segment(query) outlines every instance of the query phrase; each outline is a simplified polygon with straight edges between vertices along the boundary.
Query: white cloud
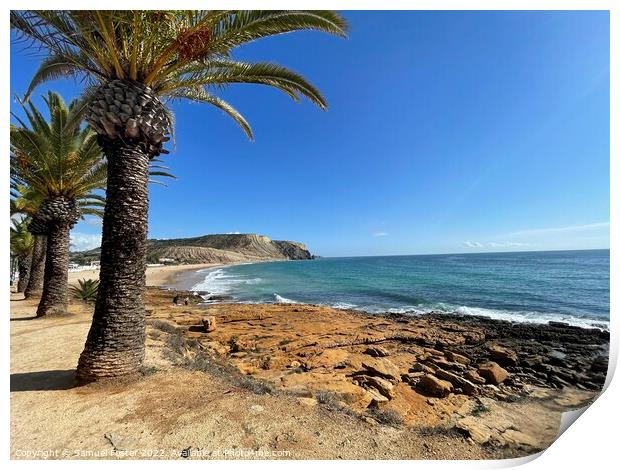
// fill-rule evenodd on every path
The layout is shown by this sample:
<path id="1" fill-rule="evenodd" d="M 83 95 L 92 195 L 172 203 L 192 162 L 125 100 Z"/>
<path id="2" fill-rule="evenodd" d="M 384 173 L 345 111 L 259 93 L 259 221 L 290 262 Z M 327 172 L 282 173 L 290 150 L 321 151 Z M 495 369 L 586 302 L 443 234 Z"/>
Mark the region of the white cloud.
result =
<path id="1" fill-rule="evenodd" d="M 515 248 L 528 246 L 529 244 L 525 243 L 515 242 L 492 242 L 484 243 L 476 241 L 465 241 L 463 244 L 469 248 L 486 248 L 484 247 L 493 248 Z"/>
<path id="2" fill-rule="evenodd" d="M 514 242 L 492 242 L 488 245 L 493 248 L 512 248 L 528 246 L 530 245 L 526 243 Z"/>
<path id="3" fill-rule="evenodd" d="M 70 247 L 71 251 L 83 251 L 95 248 L 100 246 L 101 242 L 101 234 L 89 234 L 78 232 L 73 232 L 70 236 Z"/>
<path id="4" fill-rule="evenodd" d="M 232 232 L 227 232 L 224 234 L 239 234 L 242 232 L 236 231 Z"/>
<path id="5" fill-rule="evenodd" d="M 373 235 L 372 236 L 376 238 L 380 237 L 384 237 L 388 236 L 388 233 L 386 232 L 375 232 L 371 234 Z"/>

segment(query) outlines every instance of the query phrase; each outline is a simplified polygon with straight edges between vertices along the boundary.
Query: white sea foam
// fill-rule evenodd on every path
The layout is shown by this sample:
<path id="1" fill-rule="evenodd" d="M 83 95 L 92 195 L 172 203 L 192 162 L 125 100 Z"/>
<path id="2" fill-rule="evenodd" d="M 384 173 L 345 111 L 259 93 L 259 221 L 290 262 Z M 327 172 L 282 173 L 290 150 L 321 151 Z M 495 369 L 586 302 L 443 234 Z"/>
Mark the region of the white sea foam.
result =
<path id="1" fill-rule="evenodd" d="M 511 311 L 481 308 L 477 307 L 459 306 L 451 310 L 456 313 L 464 315 L 469 315 L 482 316 L 494 319 L 501 320 L 541 324 L 545 324 L 550 321 L 563 322 L 573 326 L 585 328 L 597 328 L 605 330 L 609 330 L 609 321 L 589 318 L 577 317 L 572 315 L 557 313 L 548 313 L 532 311 Z"/>
<path id="2" fill-rule="evenodd" d="M 273 294 L 273 295 L 276 303 L 280 303 L 295 304 L 300 303 L 295 301 L 281 296 L 276 293 Z"/>
<path id="3" fill-rule="evenodd" d="M 355 309 L 370 313 L 378 314 L 387 313 L 417 315 L 432 313 L 447 313 L 463 315 L 480 316 L 497 320 L 501 320 L 526 323 L 546 324 L 550 321 L 563 322 L 573 326 L 584 328 L 596 328 L 609 331 L 609 322 L 605 320 L 600 320 L 589 318 L 581 318 L 570 315 L 555 313 L 548 313 L 521 311 L 512 311 L 488 309 L 475 307 L 459 306 L 453 306 L 443 303 L 432 305 L 407 306 L 388 308 L 377 305 L 358 306 L 344 302 L 338 302 L 333 304 L 324 304 L 328 306 L 339 309 Z"/>
<path id="4" fill-rule="evenodd" d="M 333 308 L 346 310 L 347 309 L 356 309 L 357 305 L 351 303 L 343 302 L 337 302 L 337 303 L 329 305 Z"/>
<path id="5" fill-rule="evenodd" d="M 551 321 L 563 322 L 573 326 L 584 328 L 596 328 L 605 330 L 609 330 L 609 322 L 605 320 L 600 320 L 589 318 L 582 318 L 571 315 L 556 313 L 546 313 L 531 311 L 513 311 L 463 306 L 453 306 L 443 303 L 423 306 L 405 306 L 397 308 L 391 308 L 387 309 L 376 306 L 361 309 L 370 313 L 381 313 L 385 312 L 389 313 L 419 315 L 431 313 L 444 313 L 485 317 L 497 320 L 501 320 L 525 323 L 545 324 Z"/>
<path id="6" fill-rule="evenodd" d="M 204 280 L 194 286 L 189 290 L 198 291 L 206 291 L 210 294 L 231 294 L 237 286 L 244 284 L 249 285 L 257 284 L 263 281 L 261 278 L 246 278 L 229 274 L 222 268 L 208 271 Z"/>

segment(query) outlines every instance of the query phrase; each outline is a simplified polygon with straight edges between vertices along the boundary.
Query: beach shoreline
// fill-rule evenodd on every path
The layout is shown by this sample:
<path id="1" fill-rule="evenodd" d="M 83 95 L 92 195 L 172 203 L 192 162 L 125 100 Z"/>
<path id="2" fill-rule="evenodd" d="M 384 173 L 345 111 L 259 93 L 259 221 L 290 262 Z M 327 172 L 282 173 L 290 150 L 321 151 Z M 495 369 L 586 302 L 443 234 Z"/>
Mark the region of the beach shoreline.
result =
<path id="1" fill-rule="evenodd" d="M 146 283 L 147 287 L 157 287 L 184 290 L 188 290 L 192 287 L 191 280 L 199 276 L 199 271 L 204 269 L 217 268 L 226 264 L 212 263 L 204 263 L 200 264 L 187 264 L 152 266 L 147 266 L 146 271 Z M 80 279 L 99 279 L 99 269 L 85 269 L 87 270 L 70 271 L 68 275 L 69 284 L 74 285 Z"/>
<path id="2" fill-rule="evenodd" d="M 421 312 L 414 309 L 410 310 L 400 309 L 396 311 L 388 309 L 381 311 L 369 311 L 356 307 L 347 308 L 323 303 L 290 301 L 290 305 L 304 305 L 333 308 L 345 311 L 352 311 L 372 317 L 384 315 L 399 315 L 412 316 L 417 318 L 427 316 L 455 320 L 461 318 L 465 321 L 469 318 L 482 323 L 487 322 L 502 324 L 520 324 L 545 327 L 550 324 L 564 324 L 572 328 L 577 328 L 585 330 L 598 330 L 609 333 L 609 328 L 604 326 L 608 320 L 601 320 L 599 325 L 586 326 L 562 321 L 550 320 L 526 320 L 499 318 L 489 315 L 474 313 L 465 313 L 457 311 L 431 310 Z M 256 264 L 254 263 L 224 263 L 209 265 L 181 265 L 167 268 L 172 268 L 169 276 L 152 274 L 151 281 L 148 285 L 162 287 L 168 290 L 180 290 L 191 291 L 194 286 L 202 281 L 206 276 L 203 271 L 207 269 L 225 268 L 241 264 Z M 284 303 L 276 301 L 246 301 L 242 302 L 258 305 Z M 227 303 L 235 303 L 235 299 L 223 301 Z M 234 292 L 229 294 L 234 296 Z"/>
<path id="3" fill-rule="evenodd" d="M 555 439 L 562 412 L 588 405 L 600 394 L 607 368 L 608 333 L 563 325 L 527 325 L 471 316 L 376 314 L 304 304 L 251 304 L 217 303 L 201 306 L 194 296 L 188 305 L 173 306 L 169 289 L 178 290 L 200 270 L 222 266 L 209 264 L 157 267 L 148 271 L 146 356 L 144 369 L 151 372 L 136 384 L 74 387 L 74 369 L 90 324 L 92 306 L 72 300 L 69 316 L 31 321 L 11 321 L 11 452 L 13 456 L 34 438 L 47 448 L 62 448 L 67 438 L 66 416 L 72 416 L 72 429 L 79 428 L 86 449 L 109 445 L 103 435 L 111 432 L 134 437 L 134 445 L 173 448 L 224 446 L 227 438 L 252 446 L 278 446 L 293 452 L 292 457 L 307 458 L 318 455 L 357 458 L 454 458 L 501 458 L 527 455 L 544 449 Z M 13 298 L 10 319 L 32 319 L 37 303 Z M 88 416 L 78 420 L 68 411 L 77 404 L 109 414 L 95 425 Z M 139 420 L 127 420 L 123 403 L 142 409 Z M 293 411 L 310 434 L 299 437 L 299 424 L 287 428 Z M 46 397 L 55 401 L 57 414 L 44 412 Z M 494 363 L 483 382 L 476 382 L 489 362 Z M 202 320 L 210 316 L 214 329 L 207 333 Z M 273 431 L 247 435 L 248 426 Z M 229 434 L 218 433 L 222 422 L 228 423 Z M 185 424 L 163 418 L 181 415 Z M 390 454 L 377 454 L 376 442 Z M 297 443 L 280 436 L 296 435 Z M 157 394 L 157 409 L 153 408 L 153 393 Z M 205 410 L 205 394 L 211 397 Z M 40 434 L 43 418 L 46 433 Z"/>

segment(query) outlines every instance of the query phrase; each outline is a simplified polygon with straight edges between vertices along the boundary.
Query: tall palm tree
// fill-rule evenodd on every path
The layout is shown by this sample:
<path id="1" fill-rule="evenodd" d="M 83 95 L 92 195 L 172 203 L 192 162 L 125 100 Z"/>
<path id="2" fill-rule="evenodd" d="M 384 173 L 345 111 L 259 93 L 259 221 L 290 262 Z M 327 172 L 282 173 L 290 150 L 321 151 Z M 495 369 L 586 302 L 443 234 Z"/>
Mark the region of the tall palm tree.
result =
<path id="1" fill-rule="evenodd" d="M 11 255 L 17 260 L 17 268 L 19 277 L 17 287 L 17 292 L 23 292 L 28 282 L 30 270 L 33 245 L 34 242 L 32 234 L 28 231 L 28 226 L 31 221 L 27 218 L 20 219 L 12 218 L 12 225 L 10 229 L 10 247 Z"/>
<path id="2" fill-rule="evenodd" d="M 16 214 L 22 214 L 28 216 L 30 221 L 28 228 L 33 237 L 33 242 L 30 272 L 27 285 L 24 290 L 24 298 L 40 297 L 42 291 L 44 276 L 45 256 L 47 241 L 46 227 L 42 224 L 37 222 L 32 219 L 36 214 L 37 210 L 43 199 L 41 195 L 32 189 L 11 180 L 11 189 L 10 212 L 12 216 Z"/>
<path id="3" fill-rule="evenodd" d="M 93 85 L 85 92 L 90 101 L 87 116 L 88 124 L 99 134 L 99 143 L 108 159 L 107 202 L 103 222 L 100 283 L 93 321 L 78 367 L 78 378 L 85 381 L 133 373 L 138 370 L 144 357 L 145 315 L 144 302 L 148 202 L 147 175 L 149 160 L 167 151 L 162 147 L 172 133 L 172 121 L 165 100 L 186 99 L 215 106 L 233 118 L 251 139 L 252 133 L 249 124 L 237 110 L 214 93 L 219 89 L 233 83 L 249 83 L 266 85 L 280 90 L 295 100 L 305 97 L 324 110 L 327 104 L 320 92 L 300 75 L 278 65 L 262 62 L 256 63 L 234 60 L 230 54 L 235 48 L 265 37 L 302 30 L 314 30 L 345 37 L 347 23 L 334 11 L 12 11 L 11 26 L 22 39 L 47 51 L 47 56 L 34 76 L 27 93 L 46 80 L 67 76 L 81 77 Z"/>
<path id="4" fill-rule="evenodd" d="M 80 128 L 82 108 L 78 100 L 72 101 L 68 107 L 58 93 L 50 92 L 44 99 L 49 111 L 50 118 L 49 123 L 33 103 L 23 107 L 28 123 L 13 115 L 19 125 L 11 125 L 10 133 L 11 153 L 11 175 L 14 183 L 27 187 L 30 191 L 39 195 L 41 199 L 29 229 L 35 233 L 47 233 L 47 241 L 42 295 L 37 310 L 37 316 L 65 313 L 67 307 L 70 230 L 82 215 L 100 213 L 104 198 L 95 192 L 105 187 L 107 165 L 97 141 L 97 136 L 89 127 Z"/>

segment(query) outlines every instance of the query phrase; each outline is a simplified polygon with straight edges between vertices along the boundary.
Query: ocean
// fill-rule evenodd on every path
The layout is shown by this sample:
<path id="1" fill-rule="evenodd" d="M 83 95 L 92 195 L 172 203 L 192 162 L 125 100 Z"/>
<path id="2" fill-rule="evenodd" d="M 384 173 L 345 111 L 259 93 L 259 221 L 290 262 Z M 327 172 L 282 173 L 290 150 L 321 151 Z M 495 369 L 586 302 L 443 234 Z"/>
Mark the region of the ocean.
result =
<path id="1" fill-rule="evenodd" d="M 609 250 L 493 253 L 399 256 L 354 257 L 244 264 L 204 270 L 204 280 L 193 286 L 192 290 L 207 291 L 212 294 L 232 295 L 234 301 L 256 303 L 278 302 L 319 304 L 338 308 L 355 309 L 373 313 L 385 312 L 419 314 L 433 311 L 485 316 L 498 319 L 539 323 L 559 321 L 582 327 L 609 328 L 610 292 L 609 267 Z"/>

